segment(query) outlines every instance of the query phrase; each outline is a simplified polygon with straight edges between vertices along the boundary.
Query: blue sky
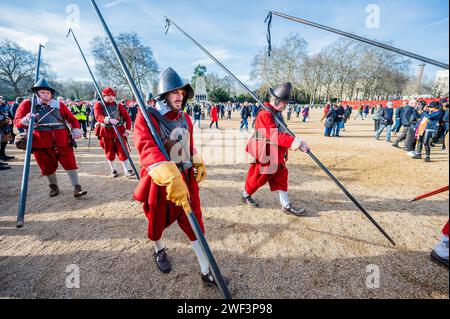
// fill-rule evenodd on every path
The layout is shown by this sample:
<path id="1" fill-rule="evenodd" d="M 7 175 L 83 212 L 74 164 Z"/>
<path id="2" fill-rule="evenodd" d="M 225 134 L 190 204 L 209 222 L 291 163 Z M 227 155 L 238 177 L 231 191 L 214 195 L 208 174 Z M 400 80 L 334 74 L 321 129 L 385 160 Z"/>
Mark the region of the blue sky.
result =
<path id="1" fill-rule="evenodd" d="M 269 10 L 278 11 L 381 41 L 390 41 L 394 46 L 447 63 L 449 59 L 449 0 L 416 1 L 406 0 L 383 1 L 345 0 L 335 1 L 283 0 L 279 1 L 269 0 L 254 1 L 232 0 L 226 1 L 208 0 L 96 0 L 113 34 L 136 31 L 144 44 L 151 47 L 161 68 L 171 66 L 184 77 L 190 77 L 195 66 L 200 63 L 206 65 L 209 72 L 217 72 L 221 76 L 226 75 L 181 34 L 173 28 L 168 35 L 164 37 L 164 20 L 163 15 L 167 15 L 211 52 L 226 66 L 242 80 L 248 81 L 252 58 L 261 48 L 266 47 L 266 27 L 264 20 Z M 27 49 L 36 51 L 40 41 L 46 43 L 44 57 L 61 78 L 90 79 L 72 39 L 65 39 L 67 31 L 66 22 L 70 14 L 65 11 L 73 3 L 79 7 L 80 17 L 79 27 L 74 29 L 92 67 L 94 63 L 89 51 L 89 42 L 97 35 L 105 34 L 88 0 L 0 0 L 0 37 L 15 40 Z M 309 44 L 309 53 L 316 53 L 339 37 L 333 34 L 279 18 L 274 16 L 272 26 L 273 44 L 278 45 L 288 33 L 299 33 Z M 380 28 L 366 28 L 366 7 L 371 4 L 377 4 L 380 10 Z M 433 80 L 437 68 L 427 64 L 425 75 Z M 416 72 L 418 61 L 412 61 L 412 71 Z"/>

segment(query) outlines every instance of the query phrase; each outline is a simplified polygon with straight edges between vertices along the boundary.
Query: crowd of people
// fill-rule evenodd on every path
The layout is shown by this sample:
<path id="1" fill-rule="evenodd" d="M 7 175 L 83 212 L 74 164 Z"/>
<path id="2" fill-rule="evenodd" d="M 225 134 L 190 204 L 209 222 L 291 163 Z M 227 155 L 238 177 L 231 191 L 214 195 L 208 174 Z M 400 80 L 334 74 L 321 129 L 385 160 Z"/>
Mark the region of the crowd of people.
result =
<path id="1" fill-rule="evenodd" d="M 448 99 L 443 99 L 438 102 L 432 102 L 428 104 L 414 100 L 410 101 L 398 109 L 396 113 L 397 117 L 394 134 L 401 132 L 393 143 L 393 146 L 399 148 L 399 143 L 404 141 L 403 149 L 407 152 L 408 155 L 415 159 L 422 159 L 422 149 L 425 147 L 425 161 L 430 162 L 431 147 L 435 147 L 438 142 L 442 141 L 441 151 L 446 151 L 447 146 L 445 141 L 448 134 L 449 128 Z"/>
<path id="2" fill-rule="evenodd" d="M 340 137 L 341 130 L 345 131 L 345 125 L 350 118 L 352 113 L 352 107 L 348 105 L 342 105 L 342 102 L 334 103 L 328 102 L 324 108 L 322 117 L 320 121 L 322 123 L 324 123 L 325 130 L 324 135 L 326 137 Z"/>

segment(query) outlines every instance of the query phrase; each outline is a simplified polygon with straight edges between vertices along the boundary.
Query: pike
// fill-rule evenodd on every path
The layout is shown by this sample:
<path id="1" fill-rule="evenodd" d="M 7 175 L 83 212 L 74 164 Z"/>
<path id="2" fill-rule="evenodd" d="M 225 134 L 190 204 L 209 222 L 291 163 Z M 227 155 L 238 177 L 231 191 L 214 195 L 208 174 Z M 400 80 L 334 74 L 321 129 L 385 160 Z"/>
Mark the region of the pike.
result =
<path id="1" fill-rule="evenodd" d="M 35 118 L 31 117 L 29 121 L 26 150 L 23 171 L 21 189 L 19 201 L 19 205 L 16 226 L 17 228 L 21 228 L 24 226 L 24 222 L 26 203 L 28 187 L 30 167 L 31 157 L 32 144 L 33 140 L 33 133 L 35 122 Z M 39 44 L 37 66 L 36 68 L 35 83 L 37 83 L 40 77 L 40 72 L 41 58 L 43 45 Z M 31 108 L 30 113 L 34 114 L 35 108 L 36 98 L 36 94 L 33 93 L 31 100 Z"/>
<path id="2" fill-rule="evenodd" d="M 170 157 L 163 145 L 162 141 L 148 114 L 142 97 L 134 81 L 131 76 L 129 69 L 126 65 L 113 37 L 104 19 L 96 4 L 95 0 L 91 0 L 91 3 L 108 37 L 129 84 L 138 103 L 143 116 L 156 144 L 157 144 L 160 151 L 167 160 L 170 161 Z M 200 244 L 201 248 L 208 260 L 212 274 L 217 283 L 225 299 L 231 299 L 231 296 L 227 286 L 225 283 L 215 259 L 203 234 L 197 219 L 191 208 L 190 211 L 187 215 L 189 222 L 196 237 Z"/>
<path id="3" fill-rule="evenodd" d="M 449 190 L 449 186 L 446 186 L 424 194 L 416 197 L 413 199 L 409 201 L 411 202 L 418 201 L 422 199 L 436 195 L 444 192 Z"/>
<path id="4" fill-rule="evenodd" d="M 111 115 L 107 108 L 99 87 L 90 67 L 75 35 L 72 29 L 70 28 L 66 37 L 69 37 L 71 33 L 83 59 L 90 74 L 95 87 L 96 91 L 99 96 L 101 100 L 102 105 L 105 112 L 109 118 Z M 127 146 L 124 142 L 121 135 L 118 130 L 116 125 L 112 125 L 114 130 L 123 149 L 129 161 L 136 176 L 138 180 L 140 180 L 140 176 L 134 164 L 130 154 Z"/>
<path id="5" fill-rule="evenodd" d="M 210 53 L 202 46 L 189 35 L 178 26 L 172 20 L 165 16 L 166 20 L 166 35 L 168 31 L 171 24 L 172 24 L 181 32 L 195 44 L 231 77 L 246 91 L 266 110 L 270 112 L 273 116 L 276 122 L 285 129 L 288 134 L 295 137 L 295 134 L 280 120 L 275 115 L 272 110 L 265 105 L 254 93 L 220 62 Z M 352 195 L 333 175 L 316 157 L 309 149 L 308 154 L 312 159 L 347 196 L 361 211 L 372 223 L 391 243 L 392 245 L 396 245 L 392 238 L 388 235 L 385 231 L 373 218 L 364 208 Z"/>
<path id="6" fill-rule="evenodd" d="M 295 17 L 282 13 L 274 11 L 269 11 L 268 15 L 265 20 L 268 24 L 267 36 L 268 44 L 268 54 L 270 57 L 271 47 L 271 28 L 272 16 L 274 15 L 296 22 L 317 28 L 337 34 L 371 45 L 402 55 L 424 62 L 446 69 L 449 69 L 449 64 L 444 63 L 407 51 L 379 42 L 343 31 L 319 24 L 303 19 Z"/>

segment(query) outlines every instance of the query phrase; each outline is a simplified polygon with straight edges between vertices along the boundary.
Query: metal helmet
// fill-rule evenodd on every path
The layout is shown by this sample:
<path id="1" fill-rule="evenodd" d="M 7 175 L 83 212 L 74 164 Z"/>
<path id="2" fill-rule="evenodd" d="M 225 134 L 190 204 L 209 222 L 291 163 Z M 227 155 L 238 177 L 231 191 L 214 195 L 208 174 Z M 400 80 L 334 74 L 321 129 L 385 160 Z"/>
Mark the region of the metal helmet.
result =
<path id="1" fill-rule="evenodd" d="M 149 92 L 146 97 L 146 102 L 153 100 L 154 100 L 154 97 L 152 93 L 150 92 Z"/>
<path id="2" fill-rule="evenodd" d="M 271 95 L 280 100 L 285 101 L 288 103 L 293 103 L 296 101 L 291 100 L 290 97 L 292 89 L 292 86 L 290 82 L 286 82 L 288 83 L 284 83 L 281 85 L 276 89 L 275 90 L 271 88 L 269 90 Z"/>
<path id="3" fill-rule="evenodd" d="M 47 90 L 51 92 L 53 96 L 54 94 L 55 96 L 56 91 L 55 89 L 51 87 L 47 81 L 43 78 L 39 79 L 41 80 L 38 80 L 31 89 L 32 93 L 36 93 L 40 90 Z"/>
<path id="4" fill-rule="evenodd" d="M 167 68 L 161 73 L 160 78 L 158 85 L 157 95 L 153 98 L 156 100 L 164 100 L 167 93 L 180 89 L 184 89 L 186 92 L 186 96 L 183 102 L 183 106 L 186 104 L 187 100 L 194 98 L 194 91 L 189 83 L 185 83 L 182 79 L 171 67 Z"/>

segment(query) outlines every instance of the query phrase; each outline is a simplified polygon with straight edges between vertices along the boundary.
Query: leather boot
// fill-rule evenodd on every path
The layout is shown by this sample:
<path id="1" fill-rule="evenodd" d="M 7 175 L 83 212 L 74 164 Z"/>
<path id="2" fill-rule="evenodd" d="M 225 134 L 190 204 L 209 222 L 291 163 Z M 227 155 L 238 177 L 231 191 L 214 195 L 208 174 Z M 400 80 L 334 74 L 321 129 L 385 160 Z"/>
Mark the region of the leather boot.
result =
<path id="1" fill-rule="evenodd" d="M 49 196 L 52 197 L 54 197 L 58 195 L 59 193 L 59 189 L 58 185 L 54 184 L 51 184 L 49 185 L 50 189 Z"/>
<path id="2" fill-rule="evenodd" d="M 79 198 L 87 194 L 87 191 L 82 191 L 81 185 L 76 185 L 74 191 L 74 196 L 75 198 Z"/>

